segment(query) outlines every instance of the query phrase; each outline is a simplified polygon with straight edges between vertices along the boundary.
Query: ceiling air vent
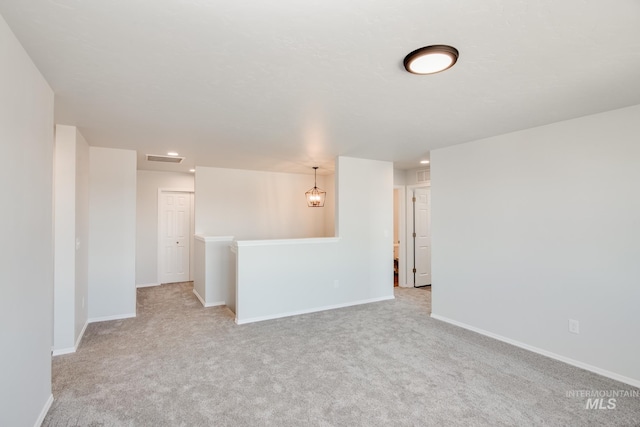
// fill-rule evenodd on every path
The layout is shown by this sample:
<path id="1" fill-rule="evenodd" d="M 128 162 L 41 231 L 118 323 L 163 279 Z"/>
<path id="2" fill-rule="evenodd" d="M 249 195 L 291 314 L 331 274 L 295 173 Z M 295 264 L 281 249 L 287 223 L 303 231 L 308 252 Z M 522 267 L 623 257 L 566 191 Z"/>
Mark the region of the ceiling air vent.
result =
<path id="1" fill-rule="evenodd" d="M 424 183 L 429 181 L 429 171 L 425 169 L 426 170 L 418 170 L 416 173 L 416 181 L 419 183 Z"/>
<path id="2" fill-rule="evenodd" d="M 181 163 L 184 159 L 184 157 L 171 156 L 159 155 L 155 155 L 147 154 L 146 156 L 146 160 L 149 161 L 156 162 L 177 163 L 177 164 Z"/>

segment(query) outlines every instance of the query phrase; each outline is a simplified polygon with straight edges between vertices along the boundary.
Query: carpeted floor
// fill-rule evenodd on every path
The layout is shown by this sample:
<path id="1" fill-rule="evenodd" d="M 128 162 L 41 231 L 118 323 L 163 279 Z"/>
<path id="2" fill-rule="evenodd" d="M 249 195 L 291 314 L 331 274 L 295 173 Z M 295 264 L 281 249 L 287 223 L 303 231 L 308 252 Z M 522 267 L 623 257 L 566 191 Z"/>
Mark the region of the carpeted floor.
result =
<path id="1" fill-rule="evenodd" d="M 131 319 L 90 324 L 78 352 L 53 359 L 53 391 L 55 400 L 43 426 L 474 426 L 521 426 L 536 425 L 559 426 L 640 426 L 640 397 L 616 398 L 616 409 L 586 409 L 587 398 L 569 396 L 576 391 L 638 390 L 629 386 L 508 345 L 429 318 L 431 289 L 395 288 L 395 300 L 239 326 L 234 323 L 232 314 L 224 307 L 203 308 L 193 294 L 191 282 L 138 290 L 138 317 Z"/>

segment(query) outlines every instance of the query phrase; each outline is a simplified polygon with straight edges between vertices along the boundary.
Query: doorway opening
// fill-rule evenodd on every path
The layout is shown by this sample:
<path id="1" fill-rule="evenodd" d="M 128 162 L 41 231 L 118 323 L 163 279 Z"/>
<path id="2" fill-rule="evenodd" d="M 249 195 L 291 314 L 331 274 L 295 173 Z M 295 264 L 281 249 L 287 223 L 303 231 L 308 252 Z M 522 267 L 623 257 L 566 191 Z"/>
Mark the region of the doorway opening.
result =
<path id="1" fill-rule="evenodd" d="M 407 190 L 407 251 L 409 258 L 406 263 L 409 274 L 408 286 L 419 287 L 431 286 L 431 232 L 430 209 L 430 186 L 410 186 Z"/>
<path id="2" fill-rule="evenodd" d="M 193 246 L 194 224 L 193 218 L 194 204 L 194 191 L 188 191 L 165 189 L 158 189 L 158 283 L 163 284 L 169 283 L 188 282 L 193 280 Z"/>
<path id="3" fill-rule="evenodd" d="M 399 236 L 399 189 L 394 189 L 393 194 L 393 203 L 394 207 L 393 220 L 393 245 L 394 279 L 394 287 L 399 287 L 399 247 L 400 243 Z"/>
<path id="4" fill-rule="evenodd" d="M 393 245 L 394 287 L 400 286 L 402 287 L 406 286 L 406 245 L 403 244 L 406 232 L 405 203 L 406 187 L 402 185 L 395 185 L 393 192 Z"/>

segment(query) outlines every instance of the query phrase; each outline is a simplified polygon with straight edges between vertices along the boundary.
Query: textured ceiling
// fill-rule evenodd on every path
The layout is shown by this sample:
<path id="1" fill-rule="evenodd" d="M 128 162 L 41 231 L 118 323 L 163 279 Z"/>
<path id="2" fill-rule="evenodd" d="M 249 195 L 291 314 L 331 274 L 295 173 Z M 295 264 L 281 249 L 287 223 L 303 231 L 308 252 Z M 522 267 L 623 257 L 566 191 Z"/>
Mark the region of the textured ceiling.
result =
<path id="1" fill-rule="evenodd" d="M 0 0 L 0 12 L 56 93 L 56 123 L 78 126 L 90 145 L 138 150 L 139 168 L 184 171 L 196 165 L 312 173 L 311 165 L 332 169 L 334 156 L 340 155 L 392 161 L 400 168 L 416 167 L 431 149 L 640 103 L 640 2 L 636 0 L 596 1 L 484 1 L 409 0 L 394 2 L 378 0 L 243 1 L 189 0 Z M 402 60 L 409 51 L 429 44 L 449 44 L 461 51 L 458 63 L 447 72 L 428 76 L 411 75 L 402 69 Z M 148 164 L 143 154 L 164 154 L 172 149 L 187 157 L 182 165 Z"/>

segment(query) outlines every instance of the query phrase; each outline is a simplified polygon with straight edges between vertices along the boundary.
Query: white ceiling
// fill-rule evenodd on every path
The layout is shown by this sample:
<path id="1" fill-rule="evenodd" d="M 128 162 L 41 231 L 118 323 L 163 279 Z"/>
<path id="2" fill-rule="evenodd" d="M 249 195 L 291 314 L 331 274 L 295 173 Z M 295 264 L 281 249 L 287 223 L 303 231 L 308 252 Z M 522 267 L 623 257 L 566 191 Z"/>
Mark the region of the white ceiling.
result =
<path id="1" fill-rule="evenodd" d="M 314 164 L 332 170 L 334 157 L 340 155 L 392 161 L 400 168 L 416 167 L 431 149 L 640 103 L 640 2 L 636 0 L 445 1 L 441 0 L 306 0 L 251 1 L 227 0 L 0 0 L 0 12 L 56 93 L 56 123 L 78 126 L 90 145 L 138 150 L 140 169 L 186 170 L 195 165 L 311 173 Z M 430 44 L 451 44 L 461 52 L 455 67 L 437 75 L 417 76 L 403 71 L 402 60 L 409 51 Z M 143 154 L 164 154 L 172 149 L 187 157 L 183 165 L 148 164 Z"/>

